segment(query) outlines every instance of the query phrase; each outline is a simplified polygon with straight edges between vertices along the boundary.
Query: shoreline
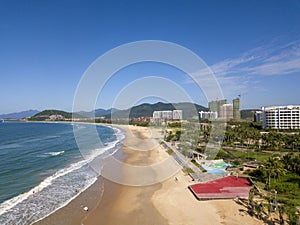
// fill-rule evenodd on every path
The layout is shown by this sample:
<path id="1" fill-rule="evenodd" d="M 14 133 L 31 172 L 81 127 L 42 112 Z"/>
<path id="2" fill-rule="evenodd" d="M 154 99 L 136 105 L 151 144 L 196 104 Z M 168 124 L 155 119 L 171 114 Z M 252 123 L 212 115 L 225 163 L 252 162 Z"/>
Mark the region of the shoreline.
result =
<path id="1" fill-rule="evenodd" d="M 51 164 L 40 174 L 43 174 L 27 185 L 26 180 L 24 182 L 24 188 L 19 192 L 15 192 L 16 195 L 4 200 L 1 204 L 1 220 L 5 223 L 9 223 L 14 220 L 24 224 L 31 224 L 41 220 L 73 201 L 82 192 L 96 182 L 96 176 L 87 169 L 86 162 L 89 162 L 76 153 L 73 158 L 60 158 L 62 163 L 56 164 Z M 60 137 L 51 135 L 35 139 L 34 139 L 38 145 L 41 140 L 46 140 L 50 139 L 49 142 L 53 143 L 54 147 L 44 148 L 45 151 L 38 152 L 39 148 L 37 144 L 37 159 L 45 159 L 46 164 L 49 156 L 52 160 L 54 156 L 63 155 L 68 147 L 69 146 L 75 147 L 73 144 L 66 147 L 64 140 L 57 146 L 56 141 L 52 141 L 52 137 L 56 138 Z M 116 141 L 109 142 L 109 145 L 103 149 L 109 149 L 109 152 L 116 152 L 120 147 L 114 144 L 122 139 L 118 134 Z M 72 181 L 74 179 L 69 179 L 78 171 L 79 172 L 76 181 L 76 187 Z M 55 132 L 60 131 L 60 129 L 56 129 L 57 123 L 52 126 Z M 53 196 L 58 196 L 53 202 L 51 198 Z M 48 129 L 48 125 L 44 125 L 45 129 Z M 72 127 L 66 129 L 71 132 Z M 27 142 L 27 135 L 24 141 Z M 19 146 L 23 146 L 23 142 Z M 30 208 L 26 206 L 30 204 Z M 71 188 L 64 188 L 68 186 Z M 91 159 L 96 155 L 94 154 Z M 29 128 L 26 125 L 25 128 Z M 119 128 L 117 132 L 119 134 Z M 39 136 L 39 133 L 35 134 Z M 60 149 L 61 146 L 64 149 Z M 65 176 L 68 179 L 64 179 Z M 33 210 L 36 210 L 36 214 Z M 100 154 L 103 154 L 99 151 Z"/>
<path id="2" fill-rule="evenodd" d="M 120 205 L 124 205 L 128 208 L 127 204 L 131 198 L 137 198 L 138 194 L 144 194 L 146 188 L 146 194 L 148 201 L 144 210 L 152 222 L 154 217 L 156 221 L 156 224 L 168 224 L 166 219 L 160 216 L 160 215 L 152 203 L 151 200 L 152 195 L 161 188 L 162 184 L 156 184 L 147 186 L 137 187 L 128 186 L 115 183 L 101 176 L 99 176 L 97 181 L 81 193 L 74 199 L 66 205 L 57 210 L 41 220 L 34 223 L 34 225 L 55 224 L 106 224 L 133 224 L 132 223 L 131 215 L 127 223 L 126 222 L 127 212 L 120 216 Z M 147 157 L 149 160 L 144 161 L 145 155 L 150 156 L 148 151 L 136 153 L 127 147 L 128 143 L 126 144 L 127 141 L 131 142 L 131 140 L 137 137 L 145 140 L 145 132 L 139 132 L 146 128 L 130 126 L 131 128 L 139 130 L 133 134 L 124 126 L 120 125 L 116 125 L 115 127 L 125 132 L 126 137 L 123 142 L 121 149 L 116 152 L 118 159 L 124 160 L 125 163 L 131 163 L 138 165 L 151 164 L 153 161 L 151 157 Z M 89 211 L 87 212 L 83 211 L 83 206 L 89 206 Z M 118 212 L 118 217 L 119 221 L 116 221 L 114 210 Z M 145 217 L 141 217 L 139 223 L 144 221 Z M 101 186 L 103 186 L 103 193 L 100 193 Z M 100 218 L 102 222 L 98 222 Z"/>
<path id="3" fill-rule="evenodd" d="M 80 191 L 80 193 L 68 201 L 63 205 L 55 210 L 44 217 L 30 224 L 38 225 L 43 224 L 53 224 L 57 225 L 62 224 L 62 225 L 69 224 L 81 224 L 81 222 L 77 222 L 85 218 L 87 214 L 87 212 L 83 210 L 83 207 L 88 206 L 89 210 L 90 211 L 99 203 L 102 197 L 103 193 L 103 188 L 108 181 L 100 175 L 96 179 L 94 183 L 93 183 L 84 190 Z M 119 127 L 106 124 L 93 123 L 79 122 L 75 122 L 75 124 L 89 124 L 97 126 L 105 126 L 113 129 L 115 128 L 125 134 L 125 132 Z M 122 148 L 119 148 L 113 155 L 119 160 L 124 160 L 127 156 L 122 152 Z M 74 122 L 38 121 L 33 121 L 39 123 L 52 123 L 71 124 Z M 111 190 L 111 185 L 109 185 Z M 96 196 L 97 198 L 93 197 Z"/>
<path id="4" fill-rule="evenodd" d="M 106 188 L 104 188 L 104 193 L 102 202 L 81 222 L 85 225 L 102 224 L 109 225 L 120 224 L 124 225 L 141 224 L 162 224 L 160 225 L 168 224 L 168 222 L 159 212 L 151 200 L 155 192 L 161 189 L 162 185 L 161 183 L 145 186 L 130 186 L 114 183 L 118 192 L 111 198 Z M 128 156 L 124 161 L 126 163 L 138 166 L 143 165 L 151 165 L 153 162 L 153 158 L 159 158 L 164 151 L 156 152 L 158 151 L 137 151 L 135 148 L 139 149 L 148 148 L 147 144 L 149 133 L 145 127 L 133 127 L 135 126 L 126 127 L 117 127 L 126 131 L 126 137 L 121 151 Z"/>
<path id="5" fill-rule="evenodd" d="M 153 224 L 170 225 L 221 224 L 239 225 L 242 220 L 244 224 L 255 225 L 260 225 L 265 223 L 250 216 L 243 211 L 247 210 L 232 200 L 198 201 L 188 189 L 188 185 L 194 184 L 189 176 L 185 174 L 180 170 L 176 175 L 162 182 L 156 184 L 145 186 L 128 186 L 115 183 L 100 176 L 97 181 L 67 205 L 35 224 L 48 225 L 55 224 L 57 225 L 62 224 L 66 225 L 70 224 L 99 225 L 112 225 L 117 224 L 128 225 Z M 126 136 L 118 153 L 127 157 L 123 159 L 125 163 L 136 165 L 150 165 L 169 157 L 165 150 L 159 145 L 150 151 L 137 151 L 131 148 L 143 149 L 147 144 L 150 139 L 154 139 L 149 133 L 149 129 L 144 127 L 124 126 L 114 126 L 124 131 Z M 89 206 L 89 212 L 83 210 L 83 206 Z"/>

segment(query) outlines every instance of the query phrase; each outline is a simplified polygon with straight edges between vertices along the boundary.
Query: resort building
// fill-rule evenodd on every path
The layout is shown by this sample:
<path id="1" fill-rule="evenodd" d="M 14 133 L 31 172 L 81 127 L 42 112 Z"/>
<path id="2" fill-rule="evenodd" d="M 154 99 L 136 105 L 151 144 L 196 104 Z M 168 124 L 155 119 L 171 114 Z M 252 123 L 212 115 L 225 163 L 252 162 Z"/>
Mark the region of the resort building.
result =
<path id="1" fill-rule="evenodd" d="M 49 116 L 49 120 L 54 121 L 58 121 L 66 119 L 65 118 L 65 117 L 59 114 L 54 114 Z"/>
<path id="2" fill-rule="evenodd" d="M 162 119 L 166 119 L 169 120 L 173 119 L 173 112 L 171 111 L 162 111 Z"/>
<path id="3" fill-rule="evenodd" d="M 300 129 L 300 106 L 295 106 L 292 105 L 288 106 L 279 106 L 263 107 L 262 110 L 263 116 L 262 120 L 262 124 L 263 128 L 284 129 Z"/>
<path id="4" fill-rule="evenodd" d="M 173 120 L 182 120 L 183 116 L 182 115 L 182 110 L 173 110 Z"/>
<path id="5" fill-rule="evenodd" d="M 217 119 L 218 117 L 218 113 L 216 112 L 208 112 L 200 111 L 199 114 L 200 120 L 209 119 Z"/>
<path id="6" fill-rule="evenodd" d="M 182 110 L 172 110 L 174 111 L 168 110 L 170 111 L 154 111 L 153 114 L 153 119 L 156 120 L 182 120 L 183 116 L 181 115 L 183 115 Z"/>
<path id="7" fill-rule="evenodd" d="M 153 119 L 161 119 L 162 117 L 162 111 L 154 111 L 153 114 Z"/>

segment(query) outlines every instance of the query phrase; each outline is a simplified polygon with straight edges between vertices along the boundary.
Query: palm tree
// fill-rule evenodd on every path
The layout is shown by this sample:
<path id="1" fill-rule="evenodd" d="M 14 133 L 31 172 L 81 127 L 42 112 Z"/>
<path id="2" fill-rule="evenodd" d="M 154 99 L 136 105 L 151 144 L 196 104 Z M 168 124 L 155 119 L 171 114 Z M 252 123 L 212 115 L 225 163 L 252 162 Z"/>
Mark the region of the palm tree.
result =
<path id="1" fill-rule="evenodd" d="M 255 206 L 257 214 L 258 219 L 262 219 L 263 213 L 263 204 L 261 203 L 256 203 Z"/>
<path id="2" fill-rule="evenodd" d="M 285 210 L 284 205 L 279 205 L 278 208 L 279 213 L 280 225 L 284 225 L 284 220 L 283 215 L 285 212 Z"/>
<path id="3" fill-rule="evenodd" d="M 293 171 L 293 163 L 292 165 L 293 161 L 293 155 L 294 154 L 290 153 L 283 156 L 283 161 L 285 165 L 285 168 L 290 171 Z"/>
<path id="4" fill-rule="evenodd" d="M 299 176 L 300 172 L 300 158 L 299 154 L 295 155 L 294 156 L 291 152 L 290 154 L 288 154 L 283 157 L 283 161 L 286 169 L 293 172 L 298 174 Z"/>
<path id="5" fill-rule="evenodd" d="M 263 215 L 267 215 L 266 214 L 264 210 L 264 205 L 262 201 L 259 205 L 259 206 L 261 213 L 261 220 L 263 217 Z"/>
<path id="6" fill-rule="evenodd" d="M 269 198 L 267 199 L 268 203 L 268 217 L 272 216 L 271 215 L 272 209 L 272 202 L 271 198 Z"/>
<path id="7" fill-rule="evenodd" d="M 249 214 L 252 216 L 254 213 L 254 206 L 255 208 L 254 199 L 255 192 L 254 188 L 251 188 L 249 192 L 248 203 Z"/>
<path id="8" fill-rule="evenodd" d="M 281 161 L 279 157 L 270 157 L 266 162 L 265 160 L 264 166 L 267 176 L 267 189 L 270 190 L 271 177 L 272 177 L 273 175 L 274 179 L 279 179 L 281 175 L 284 175 L 286 171 L 284 167 L 284 165 Z"/>
<path id="9" fill-rule="evenodd" d="M 280 158 L 276 157 L 274 161 L 274 177 L 276 180 L 280 179 L 280 177 L 286 174 L 286 168 L 285 170 L 284 165 L 281 161 Z"/>
<path id="10" fill-rule="evenodd" d="M 288 216 L 289 221 L 287 222 L 291 225 L 298 225 L 299 219 L 299 215 L 297 213 L 297 209 L 293 206 L 289 205 L 286 210 L 286 212 Z"/>

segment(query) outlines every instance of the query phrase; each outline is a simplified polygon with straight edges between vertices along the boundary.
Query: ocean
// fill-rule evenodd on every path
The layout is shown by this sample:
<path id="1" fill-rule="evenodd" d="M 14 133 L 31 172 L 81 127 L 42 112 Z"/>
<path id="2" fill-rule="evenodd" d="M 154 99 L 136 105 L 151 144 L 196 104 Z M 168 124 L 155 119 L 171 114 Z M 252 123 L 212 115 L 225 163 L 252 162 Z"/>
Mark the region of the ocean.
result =
<path id="1" fill-rule="evenodd" d="M 0 224 L 30 224 L 43 218 L 58 209 L 64 206 L 96 181 L 98 174 L 88 164 L 95 158 L 104 157 L 117 151 L 120 147 L 120 142 L 124 139 L 124 135 L 119 129 L 102 126 L 95 127 L 102 143 L 101 147 L 89 133 L 88 126 L 94 126 L 89 124 L 51 123 L 34 123 L 9 122 L 0 124 Z M 77 146 L 73 132 L 73 125 L 77 129 L 81 129 L 84 136 L 85 157 L 83 157 Z M 87 151 L 89 153 L 87 158 L 86 156 Z"/>

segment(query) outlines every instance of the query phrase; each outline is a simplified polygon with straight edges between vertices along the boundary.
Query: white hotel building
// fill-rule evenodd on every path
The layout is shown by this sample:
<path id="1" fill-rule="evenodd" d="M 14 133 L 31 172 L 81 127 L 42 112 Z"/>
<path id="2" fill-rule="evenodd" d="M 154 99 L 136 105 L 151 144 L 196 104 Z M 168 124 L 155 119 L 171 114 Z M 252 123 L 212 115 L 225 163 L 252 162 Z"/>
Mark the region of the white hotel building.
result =
<path id="1" fill-rule="evenodd" d="M 263 107 L 262 110 L 263 115 L 262 120 L 262 124 L 263 128 L 284 129 L 300 129 L 300 106 L 295 106 L 292 105 L 288 106 L 279 106 Z"/>
<path id="2" fill-rule="evenodd" d="M 154 111 L 153 114 L 153 119 L 156 120 L 162 120 L 160 119 L 169 120 L 182 120 L 182 110 L 172 110 L 174 111 L 168 110 L 170 111 Z"/>
<path id="3" fill-rule="evenodd" d="M 201 111 L 199 112 L 200 116 L 199 114 L 200 117 L 200 120 L 209 119 L 217 119 L 218 117 L 218 113 L 216 112 L 209 112 L 211 111 L 207 112 Z"/>

